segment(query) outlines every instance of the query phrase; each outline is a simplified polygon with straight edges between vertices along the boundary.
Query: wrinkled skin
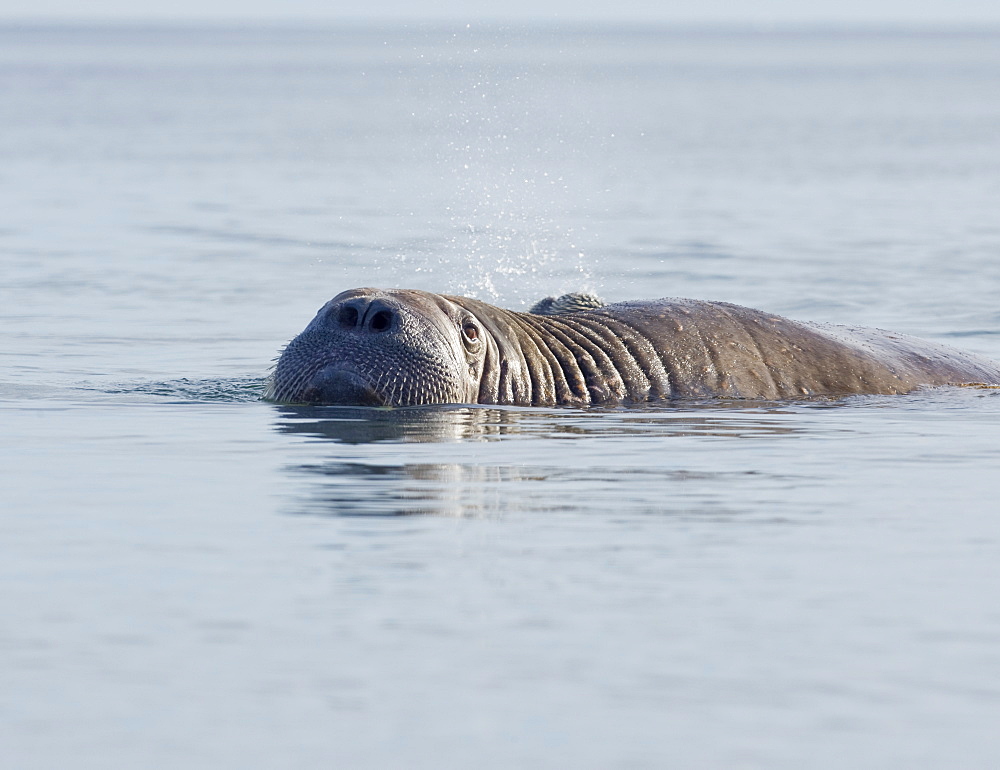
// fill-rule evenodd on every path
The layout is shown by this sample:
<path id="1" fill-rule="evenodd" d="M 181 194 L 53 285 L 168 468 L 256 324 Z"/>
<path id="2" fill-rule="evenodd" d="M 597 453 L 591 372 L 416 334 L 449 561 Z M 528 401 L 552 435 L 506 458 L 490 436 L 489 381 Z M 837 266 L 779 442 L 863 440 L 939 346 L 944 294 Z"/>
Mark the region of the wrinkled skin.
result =
<path id="1" fill-rule="evenodd" d="M 343 292 L 324 306 L 304 331 L 286 346 L 267 385 L 266 399 L 286 403 L 394 406 L 440 403 L 567 405 L 635 403 L 667 398 L 727 398 L 769 400 L 822 396 L 905 393 L 919 386 L 980 383 L 1000 386 L 1000 364 L 948 347 L 881 330 L 802 323 L 728 303 L 673 299 L 622 303 L 550 316 L 510 311 L 468 298 L 418 291 L 362 288 Z"/>

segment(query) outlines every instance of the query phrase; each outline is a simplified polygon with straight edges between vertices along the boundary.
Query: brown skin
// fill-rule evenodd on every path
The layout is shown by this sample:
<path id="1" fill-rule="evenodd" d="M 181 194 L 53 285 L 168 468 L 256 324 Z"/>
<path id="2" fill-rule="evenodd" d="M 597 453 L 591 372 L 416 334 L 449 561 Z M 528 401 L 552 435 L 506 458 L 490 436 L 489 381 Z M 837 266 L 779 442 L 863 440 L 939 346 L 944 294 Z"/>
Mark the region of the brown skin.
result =
<path id="1" fill-rule="evenodd" d="M 285 348 L 267 385 L 266 399 L 286 403 L 402 406 L 437 403 L 471 403 L 545 406 L 636 403 L 673 398 L 721 398 L 771 400 L 824 396 L 904 393 L 921 386 L 980 383 L 1000 386 L 1000 364 L 942 345 L 879 330 L 803 323 L 727 303 L 679 299 L 627 302 L 549 317 L 511 311 L 468 298 L 411 290 L 363 289 L 345 291 L 325 305 L 306 329 Z"/>

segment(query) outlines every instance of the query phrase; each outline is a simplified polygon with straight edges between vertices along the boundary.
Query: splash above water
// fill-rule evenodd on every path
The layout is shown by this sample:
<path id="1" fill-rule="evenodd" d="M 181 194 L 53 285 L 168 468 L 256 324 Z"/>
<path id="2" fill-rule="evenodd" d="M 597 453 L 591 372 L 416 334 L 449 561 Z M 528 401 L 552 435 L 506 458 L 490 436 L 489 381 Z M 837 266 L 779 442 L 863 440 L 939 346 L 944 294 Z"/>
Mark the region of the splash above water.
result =
<path id="1" fill-rule="evenodd" d="M 487 40 L 477 31 L 456 33 L 421 52 L 415 87 L 422 93 L 426 111 L 412 115 L 425 129 L 426 155 L 430 160 L 426 192 L 446 202 L 440 219 L 428 225 L 428 232 L 446 233 L 433 243 L 413 244 L 394 256 L 417 272 L 436 276 L 435 289 L 499 303 L 529 304 L 537 300 L 539 290 L 551 293 L 595 289 L 583 242 L 589 237 L 585 225 L 572 222 L 571 211 L 581 208 L 580 190 L 590 187 L 573 182 L 581 145 L 573 137 L 587 127 L 573 121 L 554 122 L 542 102 L 547 102 L 542 74 L 548 62 L 525 62 L 509 52 L 512 36 L 494 29 Z M 564 55 L 555 45 L 551 52 L 554 62 Z"/>

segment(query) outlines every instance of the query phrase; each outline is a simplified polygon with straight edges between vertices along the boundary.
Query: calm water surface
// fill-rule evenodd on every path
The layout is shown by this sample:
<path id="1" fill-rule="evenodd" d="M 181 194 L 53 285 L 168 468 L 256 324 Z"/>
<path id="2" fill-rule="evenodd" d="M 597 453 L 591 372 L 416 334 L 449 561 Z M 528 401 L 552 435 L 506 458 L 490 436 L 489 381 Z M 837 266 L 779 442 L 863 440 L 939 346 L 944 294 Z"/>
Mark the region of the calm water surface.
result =
<path id="1" fill-rule="evenodd" d="M 1000 34 L 753 33 L 455 28 L 451 29 L 0 28 L 0 507 L 0 759 L 13 768 L 110 767 L 996 767 L 1000 697 L 1000 390 L 959 388 L 830 402 L 662 404 L 632 409 L 525 409 L 467 406 L 387 410 L 283 407 L 260 402 L 261 381 L 277 351 L 337 291 L 368 284 L 466 293 L 516 309 L 548 293 L 587 288 L 611 300 L 669 295 L 733 301 L 804 319 L 890 327 L 1000 358 Z"/>

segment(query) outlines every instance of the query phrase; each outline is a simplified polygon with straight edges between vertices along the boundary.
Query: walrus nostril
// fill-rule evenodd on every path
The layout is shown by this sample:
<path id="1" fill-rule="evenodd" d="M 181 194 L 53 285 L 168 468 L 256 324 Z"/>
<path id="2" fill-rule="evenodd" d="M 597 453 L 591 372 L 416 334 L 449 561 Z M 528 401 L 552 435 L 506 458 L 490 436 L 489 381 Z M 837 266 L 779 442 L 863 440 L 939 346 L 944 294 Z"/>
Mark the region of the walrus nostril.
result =
<path id="1" fill-rule="evenodd" d="M 349 328 L 355 327 L 358 323 L 359 313 L 357 309 L 353 307 L 348 306 L 342 308 L 338 315 L 338 322 L 342 327 Z"/>
<path id="2" fill-rule="evenodd" d="M 394 309 L 377 300 L 373 302 L 364 297 L 350 299 L 341 305 L 332 307 L 329 312 L 332 323 L 347 331 L 366 331 L 372 333 L 380 333 L 389 331 L 393 326 L 396 320 L 396 315 Z"/>
<path id="3" fill-rule="evenodd" d="M 382 332 L 386 331 L 391 327 L 393 318 L 392 314 L 386 310 L 381 310 L 373 314 L 369 322 L 370 329 L 375 332 Z"/>

